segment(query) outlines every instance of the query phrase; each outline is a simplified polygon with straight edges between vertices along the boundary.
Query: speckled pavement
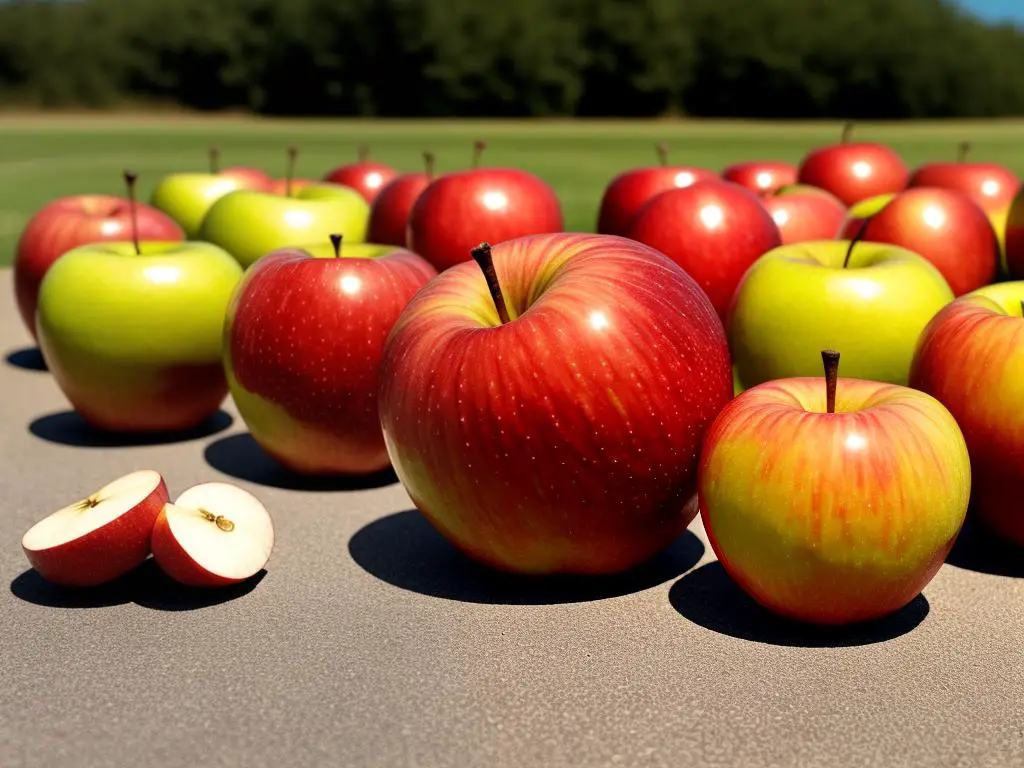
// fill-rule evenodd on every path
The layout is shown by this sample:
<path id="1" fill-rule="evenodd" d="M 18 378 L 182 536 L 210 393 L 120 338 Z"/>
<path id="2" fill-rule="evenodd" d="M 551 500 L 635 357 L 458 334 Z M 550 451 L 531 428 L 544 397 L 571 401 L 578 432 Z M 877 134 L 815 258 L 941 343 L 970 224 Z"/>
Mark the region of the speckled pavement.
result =
<path id="1" fill-rule="evenodd" d="M 152 445 L 115 444 L 82 426 L 45 372 L 16 316 L 8 270 L 0 270 L 0 324 L 6 361 L 0 365 L 0 530 L 0 578 L 0 765 L 4 768 L 213 767 L 278 768 L 332 767 L 671 766 L 888 766 L 1024 766 L 1024 557 L 995 551 L 979 534 L 968 531 L 925 594 L 893 619 L 853 631 L 817 633 L 773 619 L 740 595 L 714 561 L 699 523 L 651 566 L 626 578 L 594 583 L 532 583 L 487 574 L 452 551 L 415 511 L 389 473 L 355 487 L 309 484 L 275 469 L 252 443 L 232 408 L 188 439 Z M 235 592 L 193 593 L 176 588 L 148 565 L 116 585 L 84 594 L 57 592 L 28 571 L 19 537 L 37 518 L 139 467 L 163 471 L 172 495 L 199 481 L 235 479 L 263 499 L 275 518 L 278 545 L 262 579 Z"/>

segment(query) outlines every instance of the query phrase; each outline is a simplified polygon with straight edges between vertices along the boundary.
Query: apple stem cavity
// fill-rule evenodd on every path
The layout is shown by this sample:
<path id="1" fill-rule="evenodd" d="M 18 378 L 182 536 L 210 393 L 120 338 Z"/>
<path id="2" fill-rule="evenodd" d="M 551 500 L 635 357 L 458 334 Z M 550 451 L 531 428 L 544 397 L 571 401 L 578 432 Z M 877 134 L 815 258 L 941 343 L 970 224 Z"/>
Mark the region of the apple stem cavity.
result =
<path id="1" fill-rule="evenodd" d="M 501 288 L 495 271 L 490 243 L 483 242 L 471 251 L 472 257 L 482 271 L 502 325 L 510 322 L 510 318 Z"/>
<path id="2" fill-rule="evenodd" d="M 668 165 L 668 146 L 666 142 L 661 142 L 655 145 L 655 150 L 660 166 L 665 167 Z"/>
<path id="3" fill-rule="evenodd" d="M 823 350 L 821 353 L 824 369 L 826 385 L 826 412 L 830 414 L 835 413 L 835 406 L 840 353 L 833 350 Z"/>
<path id="4" fill-rule="evenodd" d="M 220 150 L 216 147 L 212 147 L 208 150 L 209 158 L 209 163 L 210 173 L 215 175 L 220 173 Z"/>
<path id="5" fill-rule="evenodd" d="M 847 121 L 843 126 L 840 138 L 840 143 L 843 144 L 849 143 L 853 133 L 854 125 L 854 121 Z"/>
<path id="6" fill-rule="evenodd" d="M 967 160 L 972 148 L 971 142 L 963 141 L 958 144 L 957 153 L 957 161 L 961 163 L 965 162 Z"/>
<path id="7" fill-rule="evenodd" d="M 341 249 L 343 238 L 343 234 L 330 234 L 329 238 L 333 248 L 335 258 L 341 258 Z"/>
<path id="8" fill-rule="evenodd" d="M 424 151 L 423 156 L 425 171 L 428 181 L 433 181 L 435 170 L 435 156 L 432 152 Z"/>
<path id="9" fill-rule="evenodd" d="M 292 146 L 287 149 L 287 159 L 285 179 L 285 195 L 291 198 L 292 192 L 293 182 L 299 150 L 296 146 Z"/>
<path id="10" fill-rule="evenodd" d="M 487 146 L 486 141 L 478 140 L 473 143 L 473 154 L 471 168 L 476 169 L 479 167 L 482 155 Z"/>
<path id="11" fill-rule="evenodd" d="M 139 241 L 138 228 L 136 205 L 136 190 L 137 174 L 126 170 L 123 175 L 127 190 L 131 223 L 132 241 L 136 255 L 141 255 L 141 250 Z"/>

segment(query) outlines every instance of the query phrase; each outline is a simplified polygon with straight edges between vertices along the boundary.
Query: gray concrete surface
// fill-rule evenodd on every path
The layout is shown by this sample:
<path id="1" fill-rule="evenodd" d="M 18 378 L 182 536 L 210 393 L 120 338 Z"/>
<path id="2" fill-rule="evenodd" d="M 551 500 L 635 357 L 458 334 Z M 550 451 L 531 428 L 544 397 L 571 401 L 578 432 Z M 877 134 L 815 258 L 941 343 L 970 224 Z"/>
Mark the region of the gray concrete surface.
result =
<path id="1" fill-rule="evenodd" d="M 773 620 L 736 592 L 713 559 L 699 524 L 651 568 L 629 578 L 600 583 L 526 583 L 490 576 L 454 553 L 414 511 L 402 488 L 385 475 L 366 488 L 312 487 L 274 470 L 247 439 L 242 422 L 213 424 L 223 431 L 158 445 L 115 445 L 81 426 L 46 373 L 24 368 L 35 361 L 13 309 L 9 271 L 0 270 L 0 330 L 8 359 L 0 368 L 0 524 L 3 534 L 0 550 L 0 767 L 164 767 L 447 766 L 1024 766 L 1024 564 L 967 535 L 921 599 L 891 621 L 853 632 L 814 633 Z M 260 583 L 238 592 L 195 595 L 176 589 L 148 566 L 125 583 L 76 597 L 49 588 L 28 570 L 18 542 L 36 519 L 129 470 L 148 467 L 163 471 L 173 494 L 196 482 L 234 477 L 264 500 L 276 520 L 278 546 Z"/>

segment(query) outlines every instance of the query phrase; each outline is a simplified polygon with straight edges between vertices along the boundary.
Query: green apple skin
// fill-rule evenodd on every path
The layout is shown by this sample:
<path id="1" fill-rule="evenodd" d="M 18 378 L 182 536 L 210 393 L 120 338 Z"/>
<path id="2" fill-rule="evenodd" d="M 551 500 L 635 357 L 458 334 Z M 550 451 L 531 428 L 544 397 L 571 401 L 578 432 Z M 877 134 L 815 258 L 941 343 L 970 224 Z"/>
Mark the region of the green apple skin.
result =
<path id="1" fill-rule="evenodd" d="M 168 215 L 179 224 L 189 239 L 197 238 L 204 217 L 210 208 L 218 199 L 231 192 L 244 189 L 244 180 L 232 176 L 204 173 L 177 173 L 166 176 L 158 182 L 151 196 L 151 204 Z"/>
<path id="2" fill-rule="evenodd" d="M 735 294 L 728 323 L 730 346 L 738 377 L 747 388 L 774 379 L 820 375 L 822 349 L 835 349 L 843 355 L 844 374 L 850 377 L 906 385 L 916 342 L 931 318 L 955 297 L 939 271 L 922 257 L 900 247 L 881 243 L 861 242 L 854 247 L 848 267 L 842 268 L 849 241 L 816 241 L 779 247 L 761 257 L 746 273 Z"/>
<path id="3" fill-rule="evenodd" d="M 369 206 L 361 194 L 353 188 L 344 185 L 327 182 L 314 182 L 299 189 L 293 194 L 293 198 L 307 200 L 320 200 L 337 199 L 346 200 L 356 207 L 361 207 L 354 201 L 358 199 L 364 203 L 369 211 Z"/>
<path id="4" fill-rule="evenodd" d="M 877 214 L 895 198 L 896 193 L 886 193 L 870 197 L 857 203 L 850 207 L 846 218 L 840 230 L 839 238 L 848 240 L 854 238 L 867 219 Z"/>
<path id="5" fill-rule="evenodd" d="M 195 426 L 217 411 L 228 392 L 222 365 L 222 336 L 228 302 L 243 273 L 238 263 L 219 247 L 205 243 L 143 242 L 138 256 L 130 242 L 83 246 L 68 252 L 54 263 L 41 284 L 37 322 L 41 352 L 56 381 L 77 412 L 96 428 L 119 432 L 157 432 L 185 430 Z"/>
<path id="6" fill-rule="evenodd" d="M 200 239 L 215 244 L 234 256 L 243 267 L 247 268 L 261 257 L 272 251 L 308 243 L 327 243 L 331 234 L 341 234 L 345 243 L 357 243 L 365 240 L 371 208 L 358 193 L 319 199 L 307 199 L 258 192 L 238 191 L 222 197 L 211 207 L 200 228 Z"/>

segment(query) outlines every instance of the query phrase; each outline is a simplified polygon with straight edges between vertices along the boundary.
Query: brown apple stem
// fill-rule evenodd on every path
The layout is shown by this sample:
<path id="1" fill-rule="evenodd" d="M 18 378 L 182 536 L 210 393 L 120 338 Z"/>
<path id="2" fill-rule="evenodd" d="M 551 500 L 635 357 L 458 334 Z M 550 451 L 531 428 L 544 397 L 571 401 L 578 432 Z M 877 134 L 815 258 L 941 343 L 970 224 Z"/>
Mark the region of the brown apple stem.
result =
<path id="1" fill-rule="evenodd" d="M 500 287 L 494 266 L 492 253 L 490 244 L 483 242 L 471 251 L 472 258 L 482 270 L 489 290 L 500 320 L 502 324 L 509 323 L 510 319 L 502 291 Z"/>
<path id="2" fill-rule="evenodd" d="M 852 137 L 854 126 L 854 121 L 847 121 L 843 126 L 840 139 L 840 143 L 845 144 L 849 142 Z"/>
<path id="3" fill-rule="evenodd" d="M 669 151 L 667 143 L 663 142 L 660 142 L 655 145 L 655 149 L 659 164 L 663 167 L 668 166 L 668 151 Z"/>
<path id="4" fill-rule="evenodd" d="M 287 149 L 287 159 L 285 181 L 285 192 L 286 196 L 291 197 L 295 172 L 299 150 L 296 146 L 292 146 Z"/>
<path id="5" fill-rule="evenodd" d="M 958 144 L 957 153 L 957 162 L 966 162 L 971 151 L 972 147 L 971 143 L 967 141 L 963 141 Z"/>
<path id="6" fill-rule="evenodd" d="M 343 235 L 341 234 L 331 234 L 329 237 L 331 243 L 334 251 L 335 258 L 341 258 L 341 250 Z"/>
<path id="7" fill-rule="evenodd" d="M 138 228 L 136 204 L 136 190 L 137 174 L 126 170 L 123 175 L 127 190 L 127 194 L 129 201 L 129 206 L 131 225 L 132 241 L 136 255 L 141 255 L 141 251 L 139 239 Z"/>
<path id="8" fill-rule="evenodd" d="M 848 267 L 853 251 L 857 244 L 860 243 L 865 233 L 871 217 L 869 216 L 864 219 L 854 236 L 851 240 L 847 249 L 843 263 L 842 268 L 845 269 Z"/>
<path id="9" fill-rule="evenodd" d="M 231 520 L 222 515 L 216 515 L 203 509 L 198 509 L 199 512 L 207 521 L 212 522 L 222 531 L 227 532 L 234 530 L 235 526 Z"/>
<path id="10" fill-rule="evenodd" d="M 835 407 L 838 371 L 840 353 L 833 350 L 825 350 L 821 352 L 824 369 L 826 384 L 826 412 L 830 414 L 835 413 Z"/>
<path id="11" fill-rule="evenodd" d="M 210 173 L 217 175 L 220 171 L 220 150 L 216 147 L 212 147 L 208 149 Z"/>
<path id="12" fill-rule="evenodd" d="M 370 149 L 368 145 L 364 143 L 359 145 L 357 149 L 357 158 L 360 163 L 366 162 L 369 158 L 370 154 Z"/>
<path id="13" fill-rule="evenodd" d="M 426 175 L 429 181 L 434 180 L 435 166 L 435 156 L 432 152 L 426 151 L 423 154 L 424 166 Z"/>
<path id="14" fill-rule="evenodd" d="M 471 167 L 474 169 L 478 168 L 484 151 L 487 147 L 487 142 L 480 140 L 476 140 L 473 145 L 473 153 Z"/>

